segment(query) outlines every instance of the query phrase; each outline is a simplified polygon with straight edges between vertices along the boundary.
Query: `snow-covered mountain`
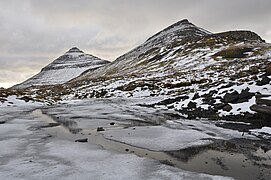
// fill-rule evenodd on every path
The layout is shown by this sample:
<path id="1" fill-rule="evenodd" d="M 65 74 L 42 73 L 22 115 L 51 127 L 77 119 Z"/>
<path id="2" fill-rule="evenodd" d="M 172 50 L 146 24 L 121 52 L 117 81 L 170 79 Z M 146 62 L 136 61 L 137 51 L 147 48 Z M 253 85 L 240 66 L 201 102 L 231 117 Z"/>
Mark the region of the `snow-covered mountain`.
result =
<path id="1" fill-rule="evenodd" d="M 187 20 L 182 20 L 172 25 L 151 37 L 146 42 L 127 53 L 121 56 L 111 63 L 104 66 L 94 71 L 89 71 L 74 79 L 69 83 L 65 84 L 64 89 L 71 89 L 64 98 L 119 97 L 146 97 L 157 96 L 163 100 L 154 104 L 149 104 L 149 106 L 163 106 L 180 111 L 184 117 L 193 118 L 202 117 L 216 119 L 236 118 L 257 119 L 263 119 L 262 115 L 254 112 L 262 110 L 253 107 L 260 101 L 259 99 L 271 96 L 270 75 L 268 75 L 268 67 L 270 70 L 271 52 L 271 45 L 265 42 L 260 36 L 253 32 L 249 31 L 232 31 L 214 34 L 194 25 Z"/>
<path id="2" fill-rule="evenodd" d="M 194 25 L 186 19 L 176 23 L 157 33 L 148 39 L 141 45 L 121 56 L 111 63 L 97 71 L 95 71 L 95 74 L 91 72 L 85 74 L 85 77 L 89 78 L 90 76 L 99 74 L 99 76 L 113 76 L 120 75 L 127 76 L 128 74 L 147 73 L 153 70 L 156 74 L 160 68 L 163 72 L 165 67 L 159 67 L 162 57 L 166 56 L 168 51 L 173 49 L 172 48 L 177 45 L 184 45 L 189 41 L 199 39 L 204 36 L 212 34 L 210 32 Z"/>
<path id="3" fill-rule="evenodd" d="M 260 36 L 253 32 L 249 31 L 231 31 L 219 33 L 212 33 L 197 26 L 186 20 L 182 20 L 157 33 L 148 39 L 141 45 L 121 56 L 114 61 L 94 70 L 92 69 L 86 71 L 81 75 L 62 85 L 55 87 L 43 87 L 35 92 L 38 99 L 43 99 L 55 101 L 65 99 L 69 100 L 75 98 L 84 99 L 82 98 L 134 97 L 158 97 L 158 102 L 143 105 L 154 107 L 158 106 L 179 111 L 184 117 L 191 118 L 230 119 L 245 119 L 249 121 L 267 119 L 271 111 L 270 103 L 271 89 L 271 45 L 263 40 Z"/>
<path id="4" fill-rule="evenodd" d="M 61 84 L 66 82 L 78 76 L 82 73 L 87 70 L 93 70 L 110 62 L 99 58 L 89 54 L 86 54 L 82 51 L 76 47 L 73 47 L 64 54 L 42 69 L 41 72 L 27 80 L 19 84 L 14 86 L 14 88 L 26 88 L 32 86 L 48 85 Z"/>

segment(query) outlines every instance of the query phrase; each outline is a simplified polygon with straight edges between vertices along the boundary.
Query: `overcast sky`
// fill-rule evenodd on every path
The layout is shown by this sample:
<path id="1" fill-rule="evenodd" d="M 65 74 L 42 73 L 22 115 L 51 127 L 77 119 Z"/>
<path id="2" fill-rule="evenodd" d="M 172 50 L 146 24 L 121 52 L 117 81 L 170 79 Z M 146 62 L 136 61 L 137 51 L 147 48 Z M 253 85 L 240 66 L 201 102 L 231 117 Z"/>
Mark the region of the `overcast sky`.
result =
<path id="1" fill-rule="evenodd" d="M 104 59 L 113 60 L 119 56 L 143 42 L 153 34 L 178 21 L 186 18 L 196 25 L 213 32 L 218 32 L 230 30 L 251 30 L 257 33 L 264 39 L 271 43 L 271 0 L 158 0 L 0 0 L 0 86 L 5 86 L 22 81 L 40 71 L 40 69 L 74 46 L 78 47 L 85 52 L 92 54 Z"/>

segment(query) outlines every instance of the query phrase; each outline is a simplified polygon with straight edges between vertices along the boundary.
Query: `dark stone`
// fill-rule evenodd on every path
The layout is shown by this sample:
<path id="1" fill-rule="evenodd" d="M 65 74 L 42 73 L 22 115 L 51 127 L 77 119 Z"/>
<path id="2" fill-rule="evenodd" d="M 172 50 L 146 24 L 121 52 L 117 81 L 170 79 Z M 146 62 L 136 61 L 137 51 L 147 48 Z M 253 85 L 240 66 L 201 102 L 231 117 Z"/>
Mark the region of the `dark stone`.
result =
<path id="1" fill-rule="evenodd" d="M 76 142 L 88 142 L 88 139 L 86 138 L 82 138 L 84 139 L 78 139 L 74 141 Z"/>
<path id="2" fill-rule="evenodd" d="M 34 99 L 30 97 L 26 96 L 24 96 L 18 99 L 22 100 L 26 101 L 24 102 L 34 101 Z"/>
<path id="3" fill-rule="evenodd" d="M 223 110 L 228 112 L 232 110 L 232 106 L 228 104 L 224 106 L 223 109 Z"/>
<path id="4" fill-rule="evenodd" d="M 256 105 L 257 104 L 253 105 L 250 107 L 250 109 L 259 113 L 261 113 L 271 115 L 271 106 L 268 106 Z"/>
<path id="5" fill-rule="evenodd" d="M 218 93 L 218 91 L 216 90 L 211 90 L 209 93 L 210 96 L 214 96 L 213 95 Z"/>
<path id="6" fill-rule="evenodd" d="M 256 104 L 260 105 L 264 105 L 271 106 L 271 100 L 266 99 L 256 98 Z"/>
<path id="7" fill-rule="evenodd" d="M 125 149 L 126 152 L 130 151 L 128 150 L 130 149 Z"/>
<path id="8" fill-rule="evenodd" d="M 226 93 L 224 97 L 223 96 L 223 101 L 227 103 L 236 103 L 238 101 L 239 97 L 239 93 L 236 91 L 235 91 L 231 93 Z"/>
<path id="9" fill-rule="evenodd" d="M 112 126 L 116 124 L 113 122 L 110 123 L 111 127 Z"/>
<path id="10" fill-rule="evenodd" d="M 253 75 L 256 74 L 260 73 L 259 72 L 258 68 L 254 66 L 249 68 L 249 73 Z"/>
<path id="11" fill-rule="evenodd" d="M 190 101 L 187 106 L 189 109 L 193 109 L 196 108 L 196 103 L 191 101 Z"/>
<path id="12" fill-rule="evenodd" d="M 223 107 L 226 105 L 222 103 L 217 103 L 219 104 L 215 104 L 214 107 L 214 108 L 218 110 L 223 109 Z"/>
<path id="13" fill-rule="evenodd" d="M 5 121 L 0 121 L 0 124 L 5 124 L 7 122 Z"/>
<path id="14" fill-rule="evenodd" d="M 271 79 L 267 76 L 263 76 L 261 81 L 262 85 L 265 85 L 270 83 Z"/>
<path id="15" fill-rule="evenodd" d="M 199 94 L 197 93 L 195 93 L 194 97 L 191 99 L 194 100 L 200 98 Z"/>
<path id="16" fill-rule="evenodd" d="M 156 105 L 164 105 L 173 104 L 173 103 L 188 99 L 189 99 L 189 96 L 180 96 L 178 97 L 170 99 L 172 98 L 168 99 L 166 99 L 155 104 Z"/>
<path id="17" fill-rule="evenodd" d="M 267 77 L 269 76 L 265 75 L 261 77 L 263 78 L 259 81 L 257 81 L 256 85 L 260 86 L 265 85 L 270 83 L 271 79 Z"/>
<path id="18" fill-rule="evenodd" d="M 244 89 L 246 90 L 242 90 L 239 96 L 238 103 L 246 102 L 250 101 L 248 100 L 251 99 L 254 95 L 254 93 L 250 93 L 249 90 L 249 88 Z"/>
<path id="19" fill-rule="evenodd" d="M 97 132 L 101 131 L 105 131 L 106 130 L 102 127 L 97 127 Z"/>
<path id="20" fill-rule="evenodd" d="M 271 63 L 267 66 L 266 71 L 266 75 L 269 75 L 267 76 L 271 75 Z"/>

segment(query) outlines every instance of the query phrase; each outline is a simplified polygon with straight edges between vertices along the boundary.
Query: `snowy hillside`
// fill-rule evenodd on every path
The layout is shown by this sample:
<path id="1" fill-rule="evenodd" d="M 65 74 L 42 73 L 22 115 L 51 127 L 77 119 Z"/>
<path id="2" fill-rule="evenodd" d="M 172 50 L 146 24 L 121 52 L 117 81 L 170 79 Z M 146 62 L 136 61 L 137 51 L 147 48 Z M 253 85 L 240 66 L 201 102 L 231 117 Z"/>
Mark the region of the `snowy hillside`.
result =
<path id="1" fill-rule="evenodd" d="M 20 84 L 13 87 L 16 88 L 26 88 L 31 86 L 46 85 L 61 84 L 66 82 L 78 76 L 82 73 L 87 70 L 92 70 L 97 68 L 110 62 L 100 59 L 100 58 L 87 54 L 75 47 L 73 48 L 72 48 L 64 54 L 42 69 L 41 72 Z"/>
<path id="2" fill-rule="evenodd" d="M 81 99 L 90 98 L 131 97 L 135 98 L 142 97 L 157 97 L 157 102 L 148 104 L 144 103 L 143 106 L 154 107 L 161 106 L 168 109 L 173 109 L 178 111 L 186 118 L 230 119 L 228 120 L 237 119 L 251 121 L 260 120 L 268 118 L 271 111 L 270 106 L 270 100 L 265 100 L 271 97 L 271 88 L 270 83 L 271 77 L 271 45 L 265 42 L 260 36 L 253 32 L 249 31 L 232 31 L 213 34 L 193 24 L 187 20 L 182 20 L 157 33 L 148 39 L 141 45 L 121 56 L 114 61 L 94 70 L 92 69 L 86 71 L 81 75 L 62 85 L 46 87 L 42 87 L 34 92 L 30 92 L 32 97 L 40 99 L 44 99 L 53 103 L 60 100 Z M 51 67 L 45 67 L 41 73 L 48 70 L 55 73 L 60 73 L 59 63 L 53 63 Z M 63 56 L 75 57 L 80 56 L 81 51 L 69 52 Z M 23 84 L 36 84 L 35 77 Z M 44 79 L 49 81 L 49 77 Z"/>
<path id="3" fill-rule="evenodd" d="M 172 25 L 151 37 L 145 43 L 116 59 L 115 61 L 96 70 L 87 72 L 77 78 L 66 84 L 63 92 L 67 94 L 64 98 L 120 97 L 145 97 L 156 96 L 163 100 L 154 104 L 148 104 L 148 106 L 165 106 L 180 111 L 184 117 L 191 118 L 202 118 L 223 119 L 227 118 L 248 119 L 263 119 L 265 115 L 259 114 L 249 108 L 261 100 L 262 97 L 271 96 L 270 77 L 271 45 L 262 40 L 256 33 L 249 31 L 232 31 L 213 34 L 194 25 L 187 20 L 183 20 Z"/>

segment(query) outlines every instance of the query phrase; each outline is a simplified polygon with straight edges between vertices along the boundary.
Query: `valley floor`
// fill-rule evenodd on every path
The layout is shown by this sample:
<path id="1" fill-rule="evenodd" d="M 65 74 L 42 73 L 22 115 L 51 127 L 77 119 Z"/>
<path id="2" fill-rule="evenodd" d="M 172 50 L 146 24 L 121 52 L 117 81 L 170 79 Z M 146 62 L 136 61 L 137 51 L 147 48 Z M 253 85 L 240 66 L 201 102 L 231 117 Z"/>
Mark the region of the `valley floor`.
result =
<path id="1" fill-rule="evenodd" d="M 64 102 L 55 106 L 32 105 L 25 105 L 0 107 L 0 179 L 114 179 L 239 179 L 271 179 L 271 127 L 251 127 L 249 123 L 241 123 L 225 121 L 191 120 L 182 119 L 178 112 L 160 108 L 150 108 L 137 105 L 153 101 L 157 99 L 93 99 L 89 100 Z"/>

